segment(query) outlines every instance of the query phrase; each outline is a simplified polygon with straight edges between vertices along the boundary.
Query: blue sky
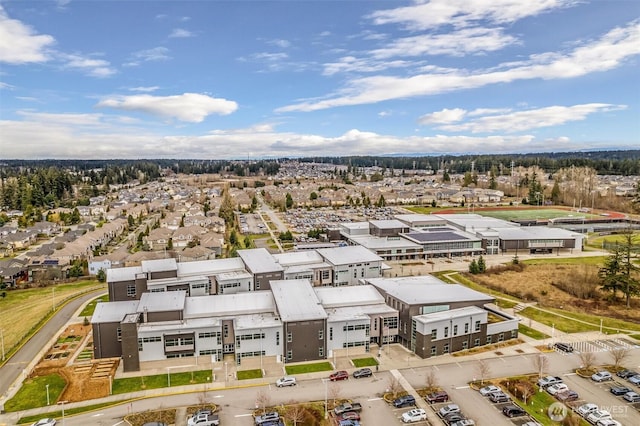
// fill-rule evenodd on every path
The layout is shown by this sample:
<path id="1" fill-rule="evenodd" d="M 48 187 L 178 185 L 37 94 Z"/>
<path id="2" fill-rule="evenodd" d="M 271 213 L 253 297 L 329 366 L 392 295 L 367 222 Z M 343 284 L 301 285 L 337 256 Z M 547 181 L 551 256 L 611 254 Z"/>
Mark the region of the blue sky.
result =
<path id="1" fill-rule="evenodd" d="M 68 1 L 0 1 L 0 158 L 179 158 L 232 159 L 342 155 L 505 153 L 639 148 L 640 144 L 640 2 L 633 0 L 495 0 L 367 1 L 363 0 L 199 1 Z"/>

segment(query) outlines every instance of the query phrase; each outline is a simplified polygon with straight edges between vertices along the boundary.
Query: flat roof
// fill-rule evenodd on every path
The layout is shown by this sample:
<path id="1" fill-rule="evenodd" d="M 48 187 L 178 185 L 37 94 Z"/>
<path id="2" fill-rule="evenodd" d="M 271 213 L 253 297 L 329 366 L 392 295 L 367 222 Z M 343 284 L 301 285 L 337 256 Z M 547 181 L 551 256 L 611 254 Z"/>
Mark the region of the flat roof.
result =
<path id="1" fill-rule="evenodd" d="M 177 261 L 173 258 L 168 258 L 164 259 L 144 260 L 141 263 L 141 265 L 143 272 L 155 272 L 170 271 L 177 270 Z"/>
<path id="2" fill-rule="evenodd" d="M 245 266 L 241 258 L 231 258 L 207 260 L 200 261 L 180 262 L 177 264 L 178 272 L 178 276 L 205 275 L 213 275 L 217 273 L 235 270 L 244 270 Z"/>
<path id="3" fill-rule="evenodd" d="M 259 248 L 255 249 L 250 249 L 238 250 L 237 253 L 250 271 L 255 274 L 277 271 L 283 271 L 283 267 L 275 261 L 275 258 L 264 248 Z"/>
<path id="4" fill-rule="evenodd" d="M 229 294 L 187 297 L 185 303 L 184 318 L 211 317 L 231 317 L 244 314 L 265 313 L 274 313 L 276 309 L 272 292 L 268 290 L 260 290 L 262 291 L 244 292 Z"/>
<path id="5" fill-rule="evenodd" d="M 398 237 L 389 238 L 385 237 L 380 237 L 369 235 L 355 235 L 349 237 L 349 239 L 369 249 L 399 248 L 422 249 L 421 245 L 407 239 Z"/>
<path id="6" fill-rule="evenodd" d="M 546 240 L 569 239 L 573 239 L 577 236 L 582 235 L 575 232 L 559 228 L 543 226 L 536 226 L 532 227 L 504 228 L 496 229 L 501 240 L 522 240 L 535 239 L 539 240 L 542 239 Z"/>
<path id="7" fill-rule="evenodd" d="M 388 229 L 405 228 L 409 226 L 397 219 L 387 219 L 385 220 L 370 220 L 369 223 L 375 227 L 379 229 Z"/>
<path id="8" fill-rule="evenodd" d="M 422 323 L 426 323 L 435 322 L 457 318 L 468 317 L 475 314 L 475 315 L 484 313 L 486 316 L 487 311 L 479 307 L 475 306 L 466 307 L 437 312 L 434 313 L 424 314 L 412 317 L 412 319 Z"/>
<path id="9" fill-rule="evenodd" d="M 340 247 L 317 250 L 320 255 L 329 262 L 334 265 L 352 264 L 366 262 L 375 262 L 382 261 L 382 258 L 377 255 L 366 248 L 361 246 L 348 246 L 344 247 Z"/>
<path id="10" fill-rule="evenodd" d="M 106 269 L 107 277 L 107 282 L 113 282 L 130 281 L 135 280 L 136 275 L 143 272 L 141 266 L 131 266 L 133 267 L 112 268 Z"/>
<path id="11" fill-rule="evenodd" d="M 473 240 L 477 240 L 477 238 L 471 238 L 456 232 L 452 231 L 446 231 L 442 232 L 413 232 L 406 234 L 407 237 L 413 239 L 422 243 L 444 241 L 452 241 Z"/>
<path id="12" fill-rule="evenodd" d="M 507 227 L 517 227 L 520 225 L 504 220 L 483 216 L 476 214 L 436 214 L 435 216 L 445 219 L 447 222 L 471 232 L 479 231 L 484 229 L 500 227 L 502 228 Z"/>
<path id="13" fill-rule="evenodd" d="M 138 326 L 138 332 L 139 336 L 148 334 L 160 332 L 164 333 L 172 331 L 193 331 L 199 329 L 203 329 L 217 327 L 221 327 L 221 320 L 218 318 L 208 317 L 210 318 L 204 318 L 188 319 L 177 321 L 169 321 L 150 323 L 140 323 Z"/>
<path id="14" fill-rule="evenodd" d="M 275 280 L 271 281 L 271 288 L 278 312 L 283 322 L 292 322 L 309 320 L 324 319 L 328 317 L 309 280 L 299 279 L 294 280 Z"/>
<path id="15" fill-rule="evenodd" d="M 234 318 L 234 331 L 247 330 L 258 330 L 261 328 L 265 328 L 282 327 L 282 321 L 273 313 L 269 314 L 265 313 L 263 314 L 258 314 L 240 315 Z"/>
<path id="16" fill-rule="evenodd" d="M 142 294 L 139 303 L 137 312 L 141 313 L 145 311 L 150 312 L 161 312 L 183 310 L 185 306 L 186 291 L 181 291 L 153 292 L 146 292 Z"/>
<path id="17" fill-rule="evenodd" d="M 398 316 L 398 311 L 383 303 L 377 304 L 331 308 L 326 309 L 328 316 L 327 321 L 332 322 L 356 320 L 365 320 L 370 321 L 370 317 L 373 315 L 388 316 Z"/>
<path id="18" fill-rule="evenodd" d="M 441 218 L 434 215 L 420 214 L 399 214 L 392 217 L 406 223 L 411 226 L 415 226 L 421 223 L 432 223 L 436 222 L 445 223 L 444 219 Z"/>
<path id="19" fill-rule="evenodd" d="M 137 312 L 138 300 L 134 300 L 132 301 L 104 302 L 97 303 L 91 319 L 91 323 L 98 323 L 121 322 L 126 315 Z"/>
<path id="20" fill-rule="evenodd" d="M 493 297 L 458 284 L 448 284 L 431 275 L 424 276 L 365 279 L 366 282 L 382 290 L 391 296 L 401 301 L 410 305 L 420 305 L 441 304 L 463 302 L 479 302 L 488 303 L 494 301 Z"/>
<path id="21" fill-rule="evenodd" d="M 236 270 L 234 271 L 224 272 L 215 274 L 216 279 L 219 281 L 224 281 L 232 279 L 241 279 L 252 278 L 251 274 L 244 270 Z"/>
<path id="22" fill-rule="evenodd" d="M 346 306 L 367 305 L 372 304 L 385 303 L 385 299 L 375 287 L 371 285 L 358 285 L 354 286 L 322 287 L 315 287 L 314 290 L 318 298 L 324 307 L 327 308 Z"/>
<path id="23" fill-rule="evenodd" d="M 365 222 L 345 222 L 339 223 L 340 227 L 351 230 L 368 230 L 369 228 L 369 222 L 363 221 Z"/>
<path id="24" fill-rule="evenodd" d="M 284 267 L 295 265 L 306 264 L 311 264 L 322 263 L 323 259 L 320 254 L 313 250 L 308 250 L 306 251 L 302 251 L 279 253 L 272 255 L 278 263 Z"/>

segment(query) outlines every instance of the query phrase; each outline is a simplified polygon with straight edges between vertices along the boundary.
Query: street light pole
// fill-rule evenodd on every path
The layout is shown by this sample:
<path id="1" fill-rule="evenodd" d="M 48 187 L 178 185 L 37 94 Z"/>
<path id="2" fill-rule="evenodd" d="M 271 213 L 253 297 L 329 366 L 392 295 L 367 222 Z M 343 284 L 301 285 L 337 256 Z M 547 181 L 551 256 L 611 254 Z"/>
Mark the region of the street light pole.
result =
<path id="1" fill-rule="evenodd" d="M 168 387 L 171 387 L 170 378 L 170 367 L 167 367 L 167 375 L 168 383 Z"/>
<path id="2" fill-rule="evenodd" d="M 68 402 L 69 401 L 59 401 L 58 404 L 62 406 L 62 426 L 64 426 L 65 422 L 65 415 L 64 408 L 64 404 Z"/>
<path id="3" fill-rule="evenodd" d="M 325 386 L 325 411 L 324 418 L 327 419 L 328 417 L 328 389 L 327 384 L 329 379 L 324 378 L 322 379 L 321 379 Z"/>
<path id="4" fill-rule="evenodd" d="M 2 361 L 6 360 L 5 359 L 4 339 L 3 334 L 3 329 L 0 329 L 0 339 L 2 354 Z"/>
<path id="5" fill-rule="evenodd" d="M 49 389 L 49 384 L 46 384 L 46 392 L 47 402 L 47 406 L 51 405 L 50 404 Z"/>

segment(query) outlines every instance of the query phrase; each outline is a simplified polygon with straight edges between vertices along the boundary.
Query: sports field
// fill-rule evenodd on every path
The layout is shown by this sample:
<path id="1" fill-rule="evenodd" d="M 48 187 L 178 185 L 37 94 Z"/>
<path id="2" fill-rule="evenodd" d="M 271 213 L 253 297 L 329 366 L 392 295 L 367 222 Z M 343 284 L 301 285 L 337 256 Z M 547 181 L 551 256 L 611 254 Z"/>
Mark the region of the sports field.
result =
<path id="1" fill-rule="evenodd" d="M 570 218 L 578 220 L 583 218 L 588 219 L 598 218 L 598 215 L 582 212 L 577 212 L 569 210 L 549 208 L 537 208 L 533 207 L 531 208 L 492 209 L 476 209 L 475 213 L 486 216 L 504 220 L 541 220 L 561 218 Z"/>

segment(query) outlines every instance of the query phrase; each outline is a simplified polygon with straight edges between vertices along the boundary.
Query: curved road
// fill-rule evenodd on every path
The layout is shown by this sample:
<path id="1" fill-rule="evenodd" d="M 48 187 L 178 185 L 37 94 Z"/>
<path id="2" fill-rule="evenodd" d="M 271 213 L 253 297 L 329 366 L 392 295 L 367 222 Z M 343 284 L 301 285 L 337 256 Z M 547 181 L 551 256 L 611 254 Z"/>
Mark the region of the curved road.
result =
<path id="1" fill-rule="evenodd" d="M 6 393 L 30 362 L 36 358 L 38 354 L 68 321 L 81 306 L 90 300 L 106 292 L 106 288 L 89 292 L 69 302 L 57 311 L 55 315 L 12 356 L 0 369 L 0 403 Z"/>

